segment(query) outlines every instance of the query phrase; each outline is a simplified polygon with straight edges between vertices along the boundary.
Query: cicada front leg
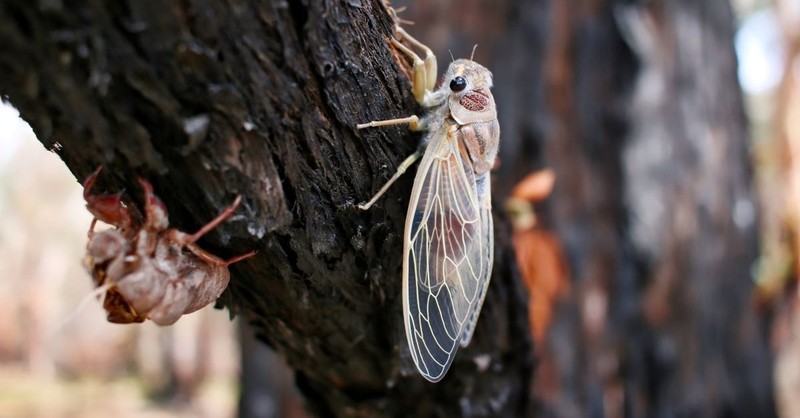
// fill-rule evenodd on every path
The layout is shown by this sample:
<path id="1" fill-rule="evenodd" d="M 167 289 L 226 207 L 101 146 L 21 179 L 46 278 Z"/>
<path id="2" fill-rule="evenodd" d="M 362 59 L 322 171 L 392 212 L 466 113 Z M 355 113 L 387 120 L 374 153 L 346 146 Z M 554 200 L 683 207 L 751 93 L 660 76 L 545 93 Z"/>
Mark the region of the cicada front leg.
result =
<path id="1" fill-rule="evenodd" d="M 413 70 L 412 91 L 417 102 L 423 105 L 427 105 L 426 98 L 434 89 L 436 83 L 438 67 L 436 58 L 431 49 L 426 46 L 411 36 L 401 27 L 397 26 L 395 30 L 400 37 L 425 53 L 425 59 L 420 58 L 414 51 L 404 45 L 396 39 L 391 40 L 392 44 L 410 57 L 413 61 Z"/>

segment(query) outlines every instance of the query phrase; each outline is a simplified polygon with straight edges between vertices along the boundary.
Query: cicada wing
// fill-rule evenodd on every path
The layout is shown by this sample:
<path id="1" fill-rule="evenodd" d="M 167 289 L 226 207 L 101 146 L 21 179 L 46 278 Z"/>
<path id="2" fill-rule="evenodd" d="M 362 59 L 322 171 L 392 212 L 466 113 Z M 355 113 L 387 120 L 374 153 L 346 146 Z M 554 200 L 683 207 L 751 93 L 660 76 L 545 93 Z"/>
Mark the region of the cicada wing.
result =
<path id="1" fill-rule="evenodd" d="M 432 137 L 419 168 L 415 181 L 406 221 L 403 267 L 403 300 L 406 334 L 412 357 L 420 373 L 429 381 L 436 382 L 444 376 L 453 361 L 458 346 L 470 338 L 489 277 L 492 256 L 491 221 L 484 213 L 472 169 L 463 151 L 441 130 Z"/>
<path id="2" fill-rule="evenodd" d="M 477 180 L 480 185 L 482 182 L 485 188 L 481 197 L 480 219 L 481 221 L 481 242 L 485 243 L 480 249 L 485 251 L 474 256 L 488 257 L 488 262 L 481 266 L 484 268 L 479 275 L 483 280 L 479 283 L 477 305 L 472 311 L 472 315 L 465 325 L 460 344 L 462 347 L 466 347 L 470 343 L 486 294 L 490 280 L 493 265 L 494 243 L 493 220 L 491 210 L 491 197 L 489 173 L 487 173 Z M 479 195 L 481 194 L 481 190 L 479 190 Z"/>

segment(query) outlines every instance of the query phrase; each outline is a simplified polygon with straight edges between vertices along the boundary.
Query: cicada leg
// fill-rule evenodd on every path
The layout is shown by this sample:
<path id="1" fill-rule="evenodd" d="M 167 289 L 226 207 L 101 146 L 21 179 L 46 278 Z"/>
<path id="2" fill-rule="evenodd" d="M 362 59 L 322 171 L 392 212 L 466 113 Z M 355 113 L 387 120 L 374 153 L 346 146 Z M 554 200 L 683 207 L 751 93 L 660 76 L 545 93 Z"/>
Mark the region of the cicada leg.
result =
<path id="1" fill-rule="evenodd" d="M 363 129 L 373 127 L 388 126 L 393 125 L 404 124 L 408 123 L 410 130 L 416 131 L 420 129 L 420 119 L 415 115 L 403 118 L 391 119 L 379 121 L 373 121 L 363 124 L 359 124 L 355 127 L 358 129 Z"/>
<path id="2" fill-rule="evenodd" d="M 402 174 L 422 156 L 424 150 L 420 149 L 413 154 L 405 159 L 400 165 L 395 173 L 373 197 L 367 202 L 356 205 L 361 210 L 368 210 L 390 187 Z"/>
<path id="3" fill-rule="evenodd" d="M 357 205 L 358 209 L 365 210 L 370 208 L 389 188 L 408 168 L 416 162 L 422 154 L 424 150 L 420 149 L 413 154 L 405 159 L 398 167 L 395 173 L 373 197 L 367 202 Z M 372 122 L 357 125 L 357 129 L 404 124 L 408 124 L 410 129 L 414 130 L 418 130 L 422 128 L 421 120 L 415 115 L 409 117 L 377 121 L 370 121 Z"/>
<path id="4" fill-rule="evenodd" d="M 413 74 L 412 87 L 414 96 L 417 102 L 424 105 L 426 93 L 432 92 L 435 87 L 437 76 L 438 67 L 436 58 L 431 49 L 426 46 L 408 34 L 405 30 L 398 26 L 395 29 L 400 38 L 407 40 L 411 45 L 425 52 L 425 59 L 420 58 L 416 53 L 401 43 L 396 38 L 391 40 L 394 45 L 413 60 Z"/>
<path id="5" fill-rule="evenodd" d="M 428 98 L 435 86 L 437 75 L 437 62 L 432 50 L 414 38 L 397 24 L 395 30 L 399 37 L 424 52 L 425 56 L 424 60 L 412 50 L 394 38 L 391 39 L 392 44 L 413 60 L 413 68 L 412 91 L 417 102 L 424 106 L 430 106 Z M 367 210 L 380 198 L 401 175 L 422 156 L 424 148 L 420 148 L 413 154 L 405 159 L 398 167 L 396 172 L 370 200 L 356 206 L 362 210 Z M 411 130 L 420 130 L 424 128 L 418 116 L 413 115 L 408 117 L 371 122 L 357 125 L 357 129 L 402 124 L 408 124 Z M 396 14 L 394 14 L 395 20 L 397 20 Z"/>

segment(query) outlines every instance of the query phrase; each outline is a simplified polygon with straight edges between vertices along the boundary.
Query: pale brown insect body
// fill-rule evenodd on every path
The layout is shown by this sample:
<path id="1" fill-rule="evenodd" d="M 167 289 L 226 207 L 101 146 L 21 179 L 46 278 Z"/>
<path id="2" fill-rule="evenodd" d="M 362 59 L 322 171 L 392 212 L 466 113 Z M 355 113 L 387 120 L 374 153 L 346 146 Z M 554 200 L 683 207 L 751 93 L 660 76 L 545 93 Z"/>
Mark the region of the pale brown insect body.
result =
<path id="1" fill-rule="evenodd" d="M 428 131 L 420 149 L 401 164 L 395 174 L 369 202 L 359 205 L 361 209 L 367 210 L 409 166 L 422 156 L 415 180 L 405 224 L 403 268 L 403 305 L 407 342 L 417 369 L 427 380 L 435 382 L 444 377 L 452 362 L 458 347 L 469 345 L 490 279 L 493 260 L 493 230 L 489 173 L 498 150 L 499 132 L 495 103 L 491 93 L 492 75 L 487 69 L 469 58 L 453 61 L 445 72 L 443 85 L 435 92 L 436 60 L 430 50 L 398 27 L 397 32 L 404 40 L 427 53 L 424 61 L 404 45 L 393 39 L 392 43 L 414 60 L 413 92 L 418 102 L 431 111 L 420 120 L 418 116 L 359 124 L 358 129 L 406 123 L 413 129 Z"/>
<path id="2" fill-rule="evenodd" d="M 214 301 L 227 286 L 230 279 L 228 265 L 252 256 L 253 252 L 224 261 L 196 246 L 195 241 L 231 216 L 240 202 L 240 197 L 213 220 L 194 234 L 187 234 L 170 227 L 166 207 L 154 193 L 150 183 L 142 179 L 138 180 L 145 193 L 145 221 L 136 221 L 121 201 L 121 195 L 92 195 L 91 190 L 102 168 L 98 169 L 84 181 L 84 197 L 87 202 L 87 208 L 95 217 L 90 227 L 86 263 L 96 285 L 107 289 L 103 305 L 108 314 L 107 321 L 117 323 L 143 322 L 147 318 L 160 325 L 171 325 L 181 316 L 195 311 Z M 117 228 L 95 233 L 94 227 L 98 219 Z"/>

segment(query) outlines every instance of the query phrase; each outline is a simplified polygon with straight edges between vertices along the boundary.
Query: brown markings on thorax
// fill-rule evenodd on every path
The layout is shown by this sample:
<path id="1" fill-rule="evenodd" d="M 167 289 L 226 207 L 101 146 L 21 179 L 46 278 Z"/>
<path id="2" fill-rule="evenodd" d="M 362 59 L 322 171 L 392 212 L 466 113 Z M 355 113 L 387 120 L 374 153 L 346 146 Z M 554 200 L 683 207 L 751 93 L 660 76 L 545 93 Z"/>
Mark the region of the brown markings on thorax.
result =
<path id="1" fill-rule="evenodd" d="M 460 99 L 459 104 L 465 108 L 470 111 L 483 111 L 490 103 L 490 99 L 487 93 L 482 89 L 478 89 L 473 91 L 466 94 Z"/>

